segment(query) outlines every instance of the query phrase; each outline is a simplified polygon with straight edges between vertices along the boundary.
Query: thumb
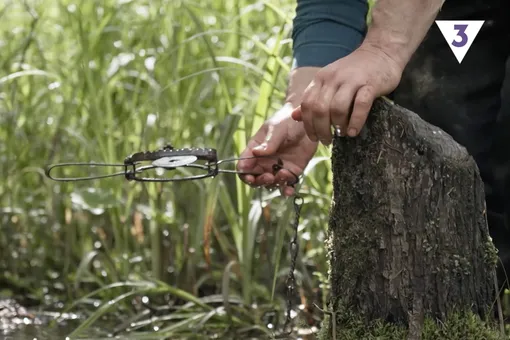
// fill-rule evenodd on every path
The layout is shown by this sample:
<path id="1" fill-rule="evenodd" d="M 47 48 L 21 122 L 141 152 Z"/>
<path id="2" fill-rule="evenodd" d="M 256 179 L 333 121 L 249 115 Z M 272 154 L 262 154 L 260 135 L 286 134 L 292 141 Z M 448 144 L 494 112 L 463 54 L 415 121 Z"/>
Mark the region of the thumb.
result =
<path id="1" fill-rule="evenodd" d="M 285 141 L 286 137 L 286 128 L 280 124 L 275 125 L 269 125 L 266 136 L 264 142 L 256 147 L 252 149 L 254 156 L 267 156 L 275 154 L 278 150 L 283 142 Z"/>

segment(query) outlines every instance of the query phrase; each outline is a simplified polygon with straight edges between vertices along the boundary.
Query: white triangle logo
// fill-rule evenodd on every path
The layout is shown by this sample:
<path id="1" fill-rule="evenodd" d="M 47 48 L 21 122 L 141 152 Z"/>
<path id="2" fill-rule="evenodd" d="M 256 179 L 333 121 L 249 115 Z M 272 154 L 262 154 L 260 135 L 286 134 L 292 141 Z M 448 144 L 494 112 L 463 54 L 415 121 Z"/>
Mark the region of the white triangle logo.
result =
<path id="1" fill-rule="evenodd" d="M 435 20 L 436 23 L 444 37 L 459 63 L 460 64 L 464 58 L 471 46 L 484 23 L 484 20 Z"/>

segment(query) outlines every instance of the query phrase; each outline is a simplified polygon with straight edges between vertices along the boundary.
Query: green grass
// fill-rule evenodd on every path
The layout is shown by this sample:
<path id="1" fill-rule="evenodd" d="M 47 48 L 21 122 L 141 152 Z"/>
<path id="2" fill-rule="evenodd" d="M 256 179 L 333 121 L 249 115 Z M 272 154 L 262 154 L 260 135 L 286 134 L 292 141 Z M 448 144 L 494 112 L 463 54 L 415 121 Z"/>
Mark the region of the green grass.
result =
<path id="1" fill-rule="evenodd" d="M 249 188 L 234 177 L 223 175 L 205 181 L 161 185 L 129 183 L 120 178 L 72 184 L 51 182 L 42 173 L 48 163 L 76 161 L 120 162 L 132 152 L 160 147 L 167 142 L 179 147 L 215 147 L 221 157 L 238 155 L 253 132 L 283 103 L 291 60 L 290 32 L 295 2 L 288 0 L 255 2 L 238 0 L 183 1 L 175 0 L 78 0 L 4 0 L 0 5 L 0 169 L 3 179 L 0 185 L 0 283 L 5 293 L 22 294 L 53 308 L 67 307 L 85 314 L 85 320 L 72 336 L 78 335 L 107 318 L 120 334 L 137 332 L 136 339 L 151 338 L 157 329 L 158 337 L 189 337 L 192 329 L 201 334 L 271 335 L 266 314 L 275 309 L 283 320 L 284 281 L 289 262 L 287 244 L 292 204 L 275 193 Z M 300 229 L 301 241 L 297 276 L 303 300 L 321 304 L 318 288 L 327 293 L 322 274 L 328 272 L 323 246 L 331 194 L 328 150 L 321 149 L 301 188 L 305 201 Z"/>
<path id="2" fill-rule="evenodd" d="M 293 209 L 290 200 L 283 199 L 276 193 L 247 187 L 235 177 L 224 175 L 198 182 L 155 184 L 129 183 L 120 178 L 72 184 L 51 182 L 44 175 L 44 167 L 51 163 L 74 161 L 122 162 L 126 156 L 140 150 L 155 149 L 170 141 L 176 147 L 215 147 L 221 158 L 238 155 L 248 139 L 265 119 L 279 108 L 284 98 L 291 61 L 290 34 L 295 0 L 258 1 L 232 0 L 185 1 L 173 0 L 5 0 L 0 3 L 0 224 L 0 296 L 13 295 L 49 310 L 74 311 L 84 316 L 71 337 L 113 333 L 127 339 L 199 339 L 204 338 L 241 339 L 270 337 L 284 319 L 285 280 L 289 264 L 288 242 Z M 323 307 L 328 290 L 326 254 L 324 244 L 332 188 L 328 149 L 321 148 L 308 170 L 301 191 L 305 199 L 300 227 L 300 250 L 296 275 L 304 308 L 294 322 L 306 331 L 319 324 L 321 315 L 312 307 L 313 303 Z"/>

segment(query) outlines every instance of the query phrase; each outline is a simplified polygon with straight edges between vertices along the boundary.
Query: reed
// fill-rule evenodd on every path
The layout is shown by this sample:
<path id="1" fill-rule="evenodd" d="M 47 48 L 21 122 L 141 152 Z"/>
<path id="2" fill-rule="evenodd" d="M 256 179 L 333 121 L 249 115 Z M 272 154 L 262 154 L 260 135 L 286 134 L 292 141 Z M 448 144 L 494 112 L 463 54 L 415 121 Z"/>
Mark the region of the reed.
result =
<path id="1" fill-rule="evenodd" d="M 291 203 L 274 192 L 248 188 L 236 178 L 224 175 L 198 182 L 155 184 L 126 183 L 122 178 L 75 183 L 55 183 L 45 178 L 43 171 L 45 164 L 67 161 L 119 162 L 135 151 L 157 148 L 168 142 L 180 147 L 216 147 L 221 158 L 238 155 L 249 137 L 282 103 L 291 61 L 290 31 L 295 3 L 289 0 L 270 1 L 220 0 L 205 1 L 175 0 L 38 0 L 28 1 L 5 0 L 0 5 L 0 170 L 3 180 L 0 184 L 1 229 L 0 238 L 0 281 L 13 293 L 21 293 L 52 308 L 64 308 L 82 312 L 86 318 L 71 336 L 81 335 L 106 316 L 118 327 L 114 332 L 139 339 L 189 336 L 193 330 L 201 334 L 272 334 L 263 313 L 275 309 L 283 316 L 284 283 L 288 262 L 288 227 L 292 211 Z M 328 150 L 322 147 L 309 168 L 300 192 L 306 197 L 300 229 L 301 243 L 297 276 L 303 303 L 319 303 L 317 289 L 327 294 L 324 242 L 331 192 Z M 169 308 L 151 317 L 150 305 Z"/>

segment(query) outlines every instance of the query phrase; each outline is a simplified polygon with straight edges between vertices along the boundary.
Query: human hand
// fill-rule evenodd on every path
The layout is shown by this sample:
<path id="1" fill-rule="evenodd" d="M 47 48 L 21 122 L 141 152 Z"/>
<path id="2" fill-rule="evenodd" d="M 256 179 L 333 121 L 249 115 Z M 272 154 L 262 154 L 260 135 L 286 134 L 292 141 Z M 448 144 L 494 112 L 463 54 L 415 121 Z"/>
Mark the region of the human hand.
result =
<path id="1" fill-rule="evenodd" d="M 304 130 L 303 123 L 297 122 L 291 117 L 292 108 L 291 104 L 287 104 L 272 117 L 266 121 L 248 143 L 246 149 L 241 153 L 240 157 L 267 156 L 273 156 L 282 160 L 284 169 L 279 170 L 276 174 L 273 174 L 273 166 L 275 162 L 274 158 L 252 158 L 239 161 L 237 167 L 238 171 L 250 173 L 261 173 L 257 176 L 246 174 L 240 175 L 241 180 L 254 187 L 263 186 L 270 189 L 278 185 L 283 196 L 292 196 L 295 191 L 292 185 L 296 180 L 295 175 L 299 176 L 303 173 L 304 169 L 314 155 L 319 144 L 308 139 Z"/>
<path id="2" fill-rule="evenodd" d="M 378 48 L 366 43 L 349 55 L 334 62 L 321 69 L 305 91 L 300 105 L 292 112 L 292 116 L 295 120 L 303 122 L 306 133 L 311 141 L 319 141 L 328 146 L 332 140 L 332 126 L 338 126 L 343 136 L 347 135 L 353 137 L 357 136 L 365 123 L 373 102 L 377 97 L 391 93 L 399 84 L 403 70 L 400 64 Z"/>

